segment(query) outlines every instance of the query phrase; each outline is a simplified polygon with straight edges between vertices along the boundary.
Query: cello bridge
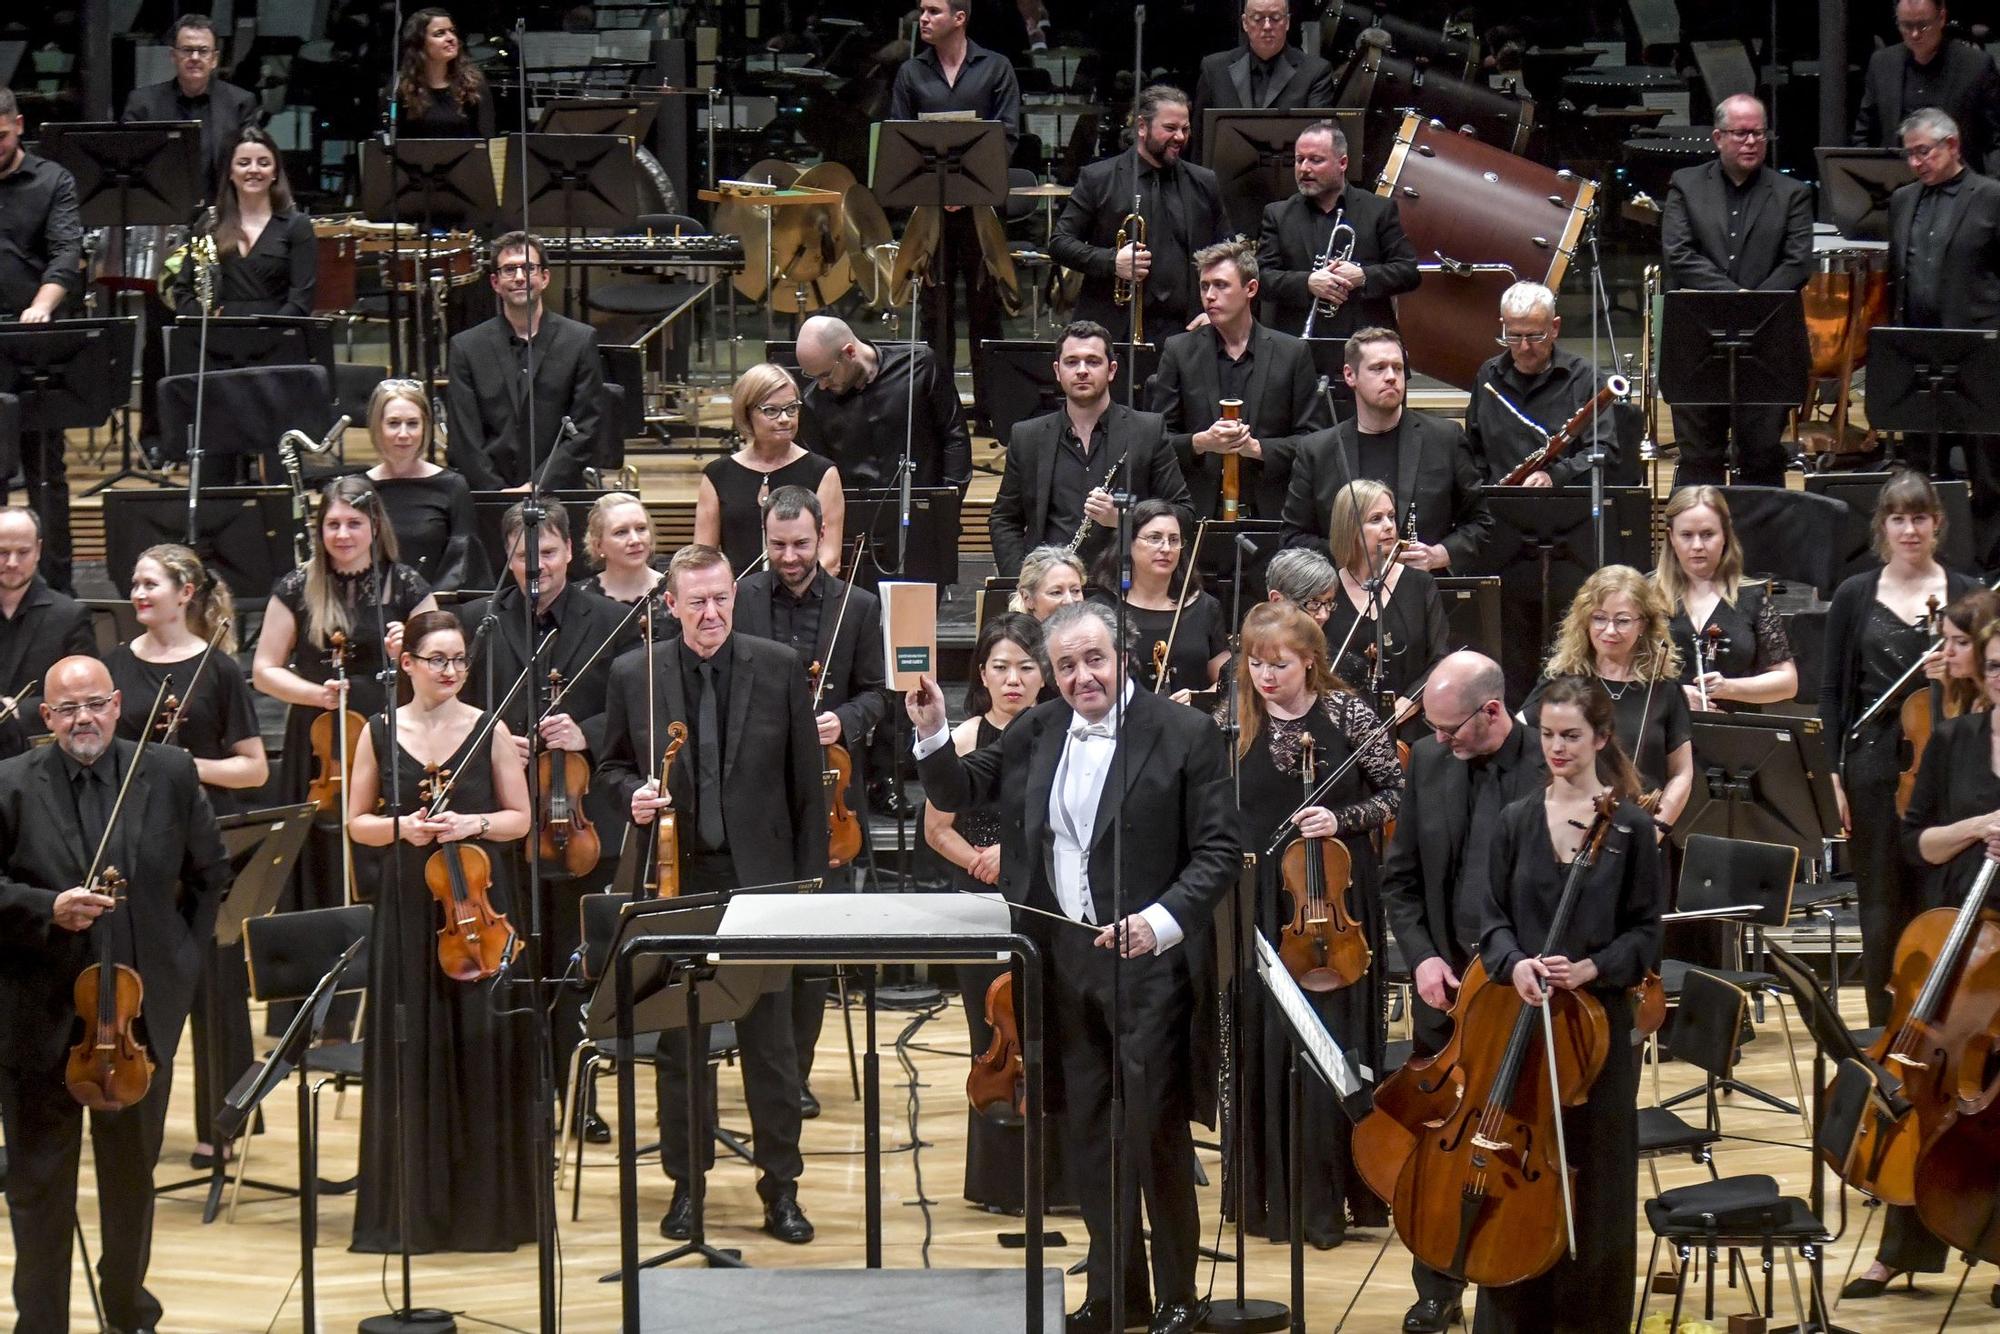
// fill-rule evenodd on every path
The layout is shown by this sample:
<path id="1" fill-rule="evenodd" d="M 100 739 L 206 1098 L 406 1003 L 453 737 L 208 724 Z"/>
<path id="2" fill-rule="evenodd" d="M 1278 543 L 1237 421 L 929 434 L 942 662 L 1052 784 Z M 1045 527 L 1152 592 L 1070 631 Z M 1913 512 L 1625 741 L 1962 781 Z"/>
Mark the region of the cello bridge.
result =
<path id="1" fill-rule="evenodd" d="M 1492 1152 L 1497 1152 L 1511 1147 L 1506 1141 L 1492 1139 L 1482 1134 L 1475 1134 L 1472 1138 L 1473 1146 Z"/>

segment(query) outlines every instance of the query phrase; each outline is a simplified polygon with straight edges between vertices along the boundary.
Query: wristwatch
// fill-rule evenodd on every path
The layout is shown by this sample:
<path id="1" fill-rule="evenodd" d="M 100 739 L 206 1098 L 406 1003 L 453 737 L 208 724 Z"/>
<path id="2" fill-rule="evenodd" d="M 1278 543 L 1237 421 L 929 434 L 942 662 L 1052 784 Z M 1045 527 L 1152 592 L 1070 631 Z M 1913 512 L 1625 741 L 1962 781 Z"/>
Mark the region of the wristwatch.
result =
<path id="1" fill-rule="evenodd" d="M 490 829 L 490 819 L 483 814 L 478 817 L 480 822 L 480 836 L 485 837 L 488 833 Z"/>

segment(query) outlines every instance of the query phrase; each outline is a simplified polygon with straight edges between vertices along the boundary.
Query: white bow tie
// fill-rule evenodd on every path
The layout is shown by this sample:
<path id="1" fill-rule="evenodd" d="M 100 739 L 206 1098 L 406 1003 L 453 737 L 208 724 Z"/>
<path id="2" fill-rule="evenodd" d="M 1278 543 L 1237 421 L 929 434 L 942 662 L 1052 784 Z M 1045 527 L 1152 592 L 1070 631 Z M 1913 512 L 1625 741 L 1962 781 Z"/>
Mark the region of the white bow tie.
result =
<path id="1" fill-rule="evenodd" d="M 1072 725 L 1069 735 L 1074 738 L 1097 737 L 1111 739 L 1114 735 L 1112 726 L 1107 720 L 1095 723 L 1077 723 Z"/>

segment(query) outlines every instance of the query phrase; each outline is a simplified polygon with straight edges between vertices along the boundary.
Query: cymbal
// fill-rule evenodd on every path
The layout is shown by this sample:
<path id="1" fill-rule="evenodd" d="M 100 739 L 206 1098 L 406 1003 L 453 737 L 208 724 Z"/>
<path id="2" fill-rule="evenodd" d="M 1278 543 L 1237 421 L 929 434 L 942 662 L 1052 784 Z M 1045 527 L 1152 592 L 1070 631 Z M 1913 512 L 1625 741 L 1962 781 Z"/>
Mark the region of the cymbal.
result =
<path id="1" fill-rule="evenodd" d="M 903 237 L 896 247 L 891 274 L 890 293 L 891 303 L 899 308 L 910 302 L 910 284 L 915 273 L 928 273 L 940 236 L 940 211 L 934 206 L 921 206 L 913 209 Z"/>
<path id="2" fill-rule="evenodd" d="M 986 270 L 995 283 L 1004 310 L 1010 315 L 1018 314 L 1022 306 L 1019 282 L 1004 226 L 993 207 L 982 205 L 973 209 L 974 224 Z"/>
<path id="3" fill-rule="evenodd" d="M 848 256 L 842 254 L 817 277 L 809 281 L 790 284 L 781 276 L 775 282 L 771 300 L 771 307 L 780 313 L 795 314 L 810 314 L 837 301 L 853 287 L 854 279 Z"/>
<path id="4" fill-rule="evenodd" d="M 1014 197 L 1048 199 L 1067 199 L 1073 192 L 1073 187 L 1051 182 L 1028 187 L 1014 187 L 1009 190 L 1009 195 Z"/>
<path id="5" fill-rule="evenodd" d="M 769 242 L 772 210 L 745 203 L 725 203 L 717 206 L 714 216 L 714 229 L 717 234 L 733 234 L 742 237 L 747 265 L 731 279 L 736 291 L 751 302 L 761 302 L 766 294 L 765 256 Z M 773 183 L 782 188 L 791 186 L 802 172 L 796 165 L 774 159 L 767 159 L 754 163 L 739 179 Z"/>
<path id="6" fill-rule="evenodd" d="M 845 191 L 843 199 L 843 219 L 848 255 L 856 281 L 869 305 L 879 309 L 889 304 L 893 247 L 893 233 L 884 212 L 867 186 L 858 182 Z"/>
<path id="7" fill-rule="evenodd" d="M 790 313 L 807 313 L 840 298 L 853 286 L 852 266 L 848 264 L 842 203 L 788 207 L 772 221 L 772 307 Z M 823 162 L 800 174 L 793 183 L 797 188 L 829 190 L 844 196 L 846 190 L 857 183 L 850 169 L 837 162 Z"/>

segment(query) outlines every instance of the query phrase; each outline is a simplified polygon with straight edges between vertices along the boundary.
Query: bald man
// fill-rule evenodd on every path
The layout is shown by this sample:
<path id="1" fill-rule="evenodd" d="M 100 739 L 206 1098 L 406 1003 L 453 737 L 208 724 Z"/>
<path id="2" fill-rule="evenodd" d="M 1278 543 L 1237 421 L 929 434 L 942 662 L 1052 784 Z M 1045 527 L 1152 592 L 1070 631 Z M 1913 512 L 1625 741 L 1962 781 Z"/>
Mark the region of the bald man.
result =
<path id="1" fill-rule="evenodd" d="M 141 1033 L 156 1067 L 144 1099 L 120 1112 L 90 1114 L 103 1246 L 97 1269 L 106 1320 L 119 1330 L 148 1330 L 161 1323 L 162 1305 L 144 1288 L 152 1236 L 153 1180 L 171 1088 L 173 1059 L 231 870 L 212 811 L 187 751 L 150 745 L 140 760 L 136 743 L 115 738 L 123 702 L 102 662 L 75 655 L 57 662 L 45 677 L 40 712 L 55 741 L 0 765 L 0 1039 L 0 1112 L 11 1154 L 6 1189 L 15 1250 L 13 1294 L 20 1330 L 66 1330 L 83 1110 L 64 1085 L 64 1065 L 72 1034 L 74 980 L 99 955 L 100 933 L 109 931 L 111 958 L 138 971 L 145 989 Z M 108 824 L 104 865 L 119 870 L 130 889 L 117 901 L 83 884 Z M 143 767 L 113 825 L 118 788 L 136 761 Z"/>
<path id="2" fill-rule="evenodd" d="M 1540 745 L 1507 705 L 1503 670 L 1494 660 L 1476 652 L 1461 651 L 1445 656 L 1432 671 L 1421 702 L 1428 733 L 1412 749 L 1404 798 L 1382 872 L 1381 891 L 1386 916 L 1410 969 L 1416 993 L 1412 1008 L 1413 1055 L 1434 1055 L 1450 1036 L 1449 1006 L 1482 937 L 1479 907 L 1487 888 L 1489 840 L 1503 807 L 1547 783 Z M 1401 1327 L 1412 1334 L 1444 1330 L 1457 1321 L 1464 1284 L 1414 1261 L 1411 1269 L 1418 1296 Z"/>
<path id="3" fill-rule="evenodd" d="M 67 655 L 95 653 L 95 635 L 88 610 L 74 599 L 52 588 L 41 571 L 44 554 L 41 517 L 23 505 L 0 506 L 0 712 L 8 715 L 0 724 L 0 759 L 25 751 L 31 737 L 43 731 L 35 704 L 37 687 L 54 662 Z"/>
<path id="4" fill-rule="evenodd" d="M 969 432 L 952 375 L 927 344 L 874 344 L 860 336 L 842 319 L 816 315 L 804 321 L 797 343 L 798 366 L 807 384 L 799 438 L 802 445 L 835 461 L 846 485 L 861 488 L 897 487 L 912 406 L 912 376 L 914 380 L 913 486 L 924 487 L 952 486 L 964 491 L 972 472 Z"/>

